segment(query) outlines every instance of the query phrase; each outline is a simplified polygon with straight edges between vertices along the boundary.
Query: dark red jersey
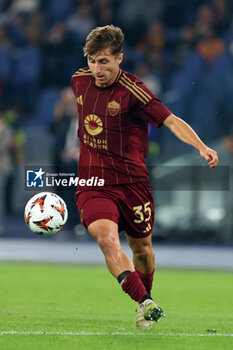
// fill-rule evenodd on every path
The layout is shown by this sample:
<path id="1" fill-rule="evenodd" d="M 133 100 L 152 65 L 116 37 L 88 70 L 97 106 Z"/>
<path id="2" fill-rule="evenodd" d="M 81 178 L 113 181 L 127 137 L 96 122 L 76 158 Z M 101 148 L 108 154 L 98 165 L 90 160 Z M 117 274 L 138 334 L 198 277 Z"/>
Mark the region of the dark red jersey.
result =
<path id="1" fill-rule="evenodd" d="M 78 107 L 79 123 L 78 136 L 80 140 L 79 177 L 86 180 L 92 177 L 97 177 L 105 180 L 105 185 L 112 184 L 119 184 L 145 181 L 148 177 L 148 171 L 145 164 L 145 158 L 148 152 L 148 123 L 150 122 L 157 127 L 161 126 L 163 122 L 171 113 L 149 89 L 135 76 L 124 71 L 120 70 L 117 78 L 113 84 L 105 88 L 97 87 L 91 72 L 88 68 L 82 68 L 75 73 L 72 78 L 72 86 L 77 102 Z"/>

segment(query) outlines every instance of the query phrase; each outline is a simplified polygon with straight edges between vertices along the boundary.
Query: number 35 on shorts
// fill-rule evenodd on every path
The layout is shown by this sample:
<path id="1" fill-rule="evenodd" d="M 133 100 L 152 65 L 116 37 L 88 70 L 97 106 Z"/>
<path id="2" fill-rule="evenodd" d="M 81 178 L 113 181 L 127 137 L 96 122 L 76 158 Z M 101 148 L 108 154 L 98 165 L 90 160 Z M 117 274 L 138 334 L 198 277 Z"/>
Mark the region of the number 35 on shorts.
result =
<path id="1" fill-rule="evenodd" d="M 133 209 L 137 218 L 135 219 L 134 220 L 135 223 L 140 224 L 140 223 L 150 221 L 151 216 L 152 212 L 150 205 L 152 203 L 148 202 L 143 205 L 145 206 L 140 205 L 138 206 L 134 206 Z M 151 226 L 149 222 L 146 228 L 143 232 L 145 233 L 151 230 Z"/>

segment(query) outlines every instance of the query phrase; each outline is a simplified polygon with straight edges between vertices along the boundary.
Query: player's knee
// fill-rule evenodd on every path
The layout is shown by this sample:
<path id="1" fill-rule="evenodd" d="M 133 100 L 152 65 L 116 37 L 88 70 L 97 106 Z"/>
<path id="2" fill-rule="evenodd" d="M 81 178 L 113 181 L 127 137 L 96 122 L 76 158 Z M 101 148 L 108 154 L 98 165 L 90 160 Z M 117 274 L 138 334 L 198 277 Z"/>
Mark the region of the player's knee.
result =
<path id="1" fill-rule="evenodd" d="M 133 255 L 135 256 L 135 258 L 140 261 L 146 264 L 149 260 L 150 257 L 149 254 L 145 253 L 137 253 Z"/>
<path id="2" fill-rule="evenodd" d="M 119 249 L 119 246 L 118 241 L 113 233 L 107 233 L 109 234 L 104 234 L 98 235 L 98 237 L 96 239 L 98 244 L 105 255 L 112 254 L 113 250 L 116 254 Z"/>
<path id="3" fill-rule="evenodd" d="M 151 245 L 145 245 L 132 252 L 134 253 L 134 257 L 138 260 L 144 263 L 147 263 L 155 254 L 153 250 Z"/>
<path id="4" fill-rule="evenodd" d="M 97 242 L 104 254 L 114 249 L 116 249 L 119 245 L 119 240 L 118 236 L 117 225 L 114 223 L 109 224 L 109 222 L 105 223 L 107 222 L 104 220 L 98 220 L 98 221 L 91 224 L 88 228 L 89 231 L 93 237 Z"/>

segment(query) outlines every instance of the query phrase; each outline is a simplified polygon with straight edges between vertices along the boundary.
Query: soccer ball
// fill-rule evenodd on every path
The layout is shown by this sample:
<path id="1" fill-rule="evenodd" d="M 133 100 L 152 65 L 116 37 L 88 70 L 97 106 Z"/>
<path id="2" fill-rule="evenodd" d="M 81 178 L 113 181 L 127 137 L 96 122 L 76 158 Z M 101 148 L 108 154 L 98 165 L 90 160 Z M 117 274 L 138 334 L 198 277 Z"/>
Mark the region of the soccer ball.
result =
<path id="1" fill-rule="evenodd" d="M 25 221 L 29 228 L 33 232 L 41 235 L 48 236 L 53 235 L 62 229 L 68 218 L 68 213 L 66 205 L 63 199 L 56 194 L 49 192 L 41 192 L 32 197 L 27 203 L 25 207 L 24 215 Z"/>

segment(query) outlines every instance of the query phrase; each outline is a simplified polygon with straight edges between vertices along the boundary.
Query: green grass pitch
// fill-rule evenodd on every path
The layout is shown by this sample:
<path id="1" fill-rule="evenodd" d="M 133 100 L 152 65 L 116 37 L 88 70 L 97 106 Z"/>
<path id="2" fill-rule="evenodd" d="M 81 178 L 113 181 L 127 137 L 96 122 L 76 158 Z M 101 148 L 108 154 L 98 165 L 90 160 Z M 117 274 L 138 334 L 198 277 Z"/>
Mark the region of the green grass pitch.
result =
<path id="1" fill-rule="evenodd" d="M 39 349 L 58 350 L 102 350 L 106 349 L 117 350 L 141 350 L 145 349 L 176 350 L 196 349 L 201 350 L 222 350 L 233 349 L 233 277 L 231 272 L 157 269 L 152 295 L 165 312 L 166 317 L 150 331 L 137 330 L 134 325 L 136 304 L 122 291 L 118 283 L 103 266 L 93 266 L 17 263 L 0 263 L 0 350 L 35 350 Z"/>

